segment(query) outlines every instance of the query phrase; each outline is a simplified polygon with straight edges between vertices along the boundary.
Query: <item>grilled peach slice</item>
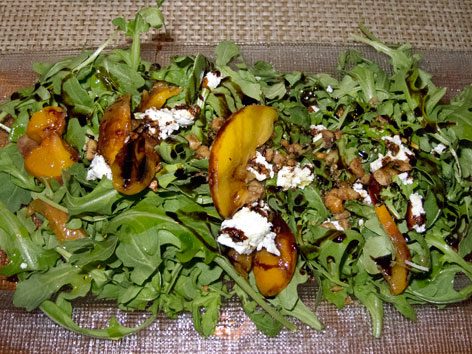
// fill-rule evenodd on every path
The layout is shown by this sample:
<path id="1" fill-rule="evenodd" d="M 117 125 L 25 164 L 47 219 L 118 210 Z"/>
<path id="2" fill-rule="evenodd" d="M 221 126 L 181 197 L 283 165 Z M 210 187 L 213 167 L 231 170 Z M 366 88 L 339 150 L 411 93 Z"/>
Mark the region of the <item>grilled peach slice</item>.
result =
<path id="1" fill-rule="evenodd" d="M 143 134 L 136 139 L 130 139 L 122 148 L 116 156 L 111 168 L 113 177 L 113 185 L 115 189 L 124 194 L 131 195 L 138 193 L 148 187 L 155 175 L 156 167 L 159 162 L 159 157 L 154 148 L 154 143 Z"/>
<path id="2" fill-rule="evenodd" d="M 209 167 L 209 183 L 211 195 L 215 206 L 221 216 L 227 218 L 247 202 L 249 195 L 246 179 L 247 171 L 247 162 L 255 153 L 257 147 L 265 143 L 272 136 L 274 121 L 278 118 L 277 110 L 266 106 L 254 105 L 244 108 L 232 114 L 218 132 L 211 148 Z"/>
<path id="3" fill-rule="evenodd" d="M 281 292 L 289 283 L 294 273 L 297 259 L 297 254 L 294 236 L 288 226 L 279 214 L 274 214 L 272 222 L 274 227 L 274 231 L 277 235 L 275 239 L 276 246 L 280 253 L 280 257 L 268 252 L 265 248 L 256 252 L 253 263 L 253 270 L 257 286 L 263 295 L 269 297 L 274 296 Z"/>
<path id="4" fill-rule="evenodd" d="M 54 207 L 39 199 L 31 201 L 30 207 L 31 211 L 39 213 L 43 215 L 49 222 L 49 226 L 53 231 L 61 244 L 64 241 L 70 240 L 74 240 L 80 238 L 84 238 L 88 237 L 87 233 L 83 228 L 75 229 L 71 229 L 66 226 L 66 223 L 68 219 L 68 214 L 65 212 Z"/>
<path id="5" fill-rule="evenodd" d="M 44 177 L 50 177 L 61 180 L 63 170 L 71 166 L 74 162 L 78 161 L 79 156 L 77 152 L 65 142 L 55 133 L 50 133 L 43 138 L 40 145 L 32 149 L 30 153 L 25 157 L 24 164 L 26 171 L 37 178 Z"/>
<path id="6" fill-rule="evenodd" d="M 159 109 L 163 107 L 167 99 L 177 95 L 182 91 L 181 87 L 172 86 L 165 82 L 157 82 L 153 87 L 149 93 L 146 91 L 143 92 L 141 102 L 138 108 L 138 112 L 143 112 L 150 108 L 155 108 Z"/>
<path id="7" fill-rule="evenodd" d="M 129 138 L 131 127 L 131 110 L 130 105 L 131 95 L 128 94 L 121 97 L 105 110 L 104 114 L 100 123 L 98 145 L 98 151 L 105 159 L 109 165 L 113 164 L 116 156 L 125 144 L 125 141 Z"/>
<path id="8" fill-rule="evenodd" d="M 60 107 L 56 107 L 50 106 L 51 107 L 46 107 L 32 115 L 30 120 L 28 123 L 26 133 L 28 137 L 40 144 L 42 140 L 49 132 L 55 132 L 58 136 L 62 136 L 66 126 L 66 111 Z"/>

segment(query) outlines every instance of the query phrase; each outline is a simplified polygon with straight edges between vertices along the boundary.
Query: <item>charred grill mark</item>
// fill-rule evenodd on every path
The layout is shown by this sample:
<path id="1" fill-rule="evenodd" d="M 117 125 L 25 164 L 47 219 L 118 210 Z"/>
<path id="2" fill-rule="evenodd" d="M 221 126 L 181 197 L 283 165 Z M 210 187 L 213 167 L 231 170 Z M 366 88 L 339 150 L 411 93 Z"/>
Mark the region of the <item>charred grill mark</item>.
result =
<path id="1" fill-rule="evenodd" d="M 121 166 L 121 175 L 124 182 L 123 185 L 124 189 L 128 186 L 131 181 L 132 174 L 133 168 L 133 155 L 134 155 L 133 151 L 134 143 L 130 143 L 125 145 L 124 152 L 125 156 L 124 156 L 122 165 Z"/>

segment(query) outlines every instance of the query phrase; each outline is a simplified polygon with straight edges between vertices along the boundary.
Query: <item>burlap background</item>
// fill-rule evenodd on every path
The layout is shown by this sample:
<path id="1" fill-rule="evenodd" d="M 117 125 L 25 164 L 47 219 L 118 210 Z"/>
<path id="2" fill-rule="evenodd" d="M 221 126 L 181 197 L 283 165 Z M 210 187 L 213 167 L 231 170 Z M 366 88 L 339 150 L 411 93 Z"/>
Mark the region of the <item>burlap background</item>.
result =
<path id="1" fill-rule="evenodd" d="M 281 0 L 269 1 L 247 0 L 168 0 L 162 7 L 167 25 L 167 39 L 178 43 L 213 44 L 225 39 L 243 43 L 351 43 L 350 34 L 356 32 L 358 23 L 363 22 L 385 42 L 409 42 L 419 48 L 472 49 L 472 4 L 470 0 L 428 0 L 422 1 L 400 0 L 339 0 Z M 156 3 L 149 0 L 28 0 L 0 0 L 0 53 L 8 53 L 50 49 L 66 49 L 99 46 L 113 30 L 111 20 L 118 16 L 131 18 L 139 8 Z M 127 42 L 122 36 L 116 44 Z"/>

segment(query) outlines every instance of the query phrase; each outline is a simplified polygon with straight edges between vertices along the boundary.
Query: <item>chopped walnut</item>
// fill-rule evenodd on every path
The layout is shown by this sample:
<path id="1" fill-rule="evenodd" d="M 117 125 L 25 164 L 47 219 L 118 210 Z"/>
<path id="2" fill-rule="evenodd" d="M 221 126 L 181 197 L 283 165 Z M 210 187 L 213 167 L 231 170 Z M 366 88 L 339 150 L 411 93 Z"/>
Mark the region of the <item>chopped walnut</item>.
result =
<path id="1" fill-rule="evenodd" d="M 340 226 L 345 230 L 351 229 L 350 228 L 350 226 L 349 219 L 345 218 L 346 219 L 342 219 L 338 220 Z"/>
<path id="2" fill-rule="evenodd" d="M 344 201 L 348 200 L 352 200 L 360 198 L 360 194 L 357 192 L 351 187 L 343 184 L 338 188 L 334 188 L 327 192 L 327 196 L 331 195 L 336 197 Z"/>
<path id="3" fill-rule="evenodd" d="M 354 158 L 349 164 L 349 168 L 354 175 L 355 177 L 359 178 L 359 179 L 363 177 L 365 173 L 363 168 L 362 163 L 360 158 Z"/>
<path id="4" fill-rule="evenodd" d="M 92 160 L 93 160 L 97 152 L 97 148 L 98 144 L 96 140 L 90 139 L 86 142 L 85 149 L 85 158 L 91 161 Z"/>
<path id="5" fill-rule="evenodd" d="M 249 199 L 246 203 L 252 203 L 258 201 L 263 198 L 265 192 L 265 188 L 264 187 L 261 183 L 256 180 L 252 180 L 248 185 Z"/>
<path id="6" fill-rule="evenodd" d="M 329 166 L 333 165 L 337 163 L 339 159 L 339 155 L 337 150 L 331 150 L 327 155 L 325 159 L 327 165 Z"/>
<path id="7" fill-rule="evenodd" d="M 284 165 L 286 161 L 287 157 L 286 155 L 276 151 L 273 158 L 273 163 L 275 172 L 279 171 Z"/>
<path id="8" fill-rule="evenodd" d="M 210 150 L 208 146 L 204 145 L 202 145 L 198 147 L 196 151 L 196 157 L 199 159 L 205 159 L 209 158 L 210 154 Z"/>
<path id="9" fill-rule="evenodd" d="M 378 183 L 383 186 L 387 186 L 391 184 L 393 175 L 397 175 L 398 171 L 388 166 L 387 166 L 378 170 L 373 173 L 373 176 Z"/>
<path id="10" fill-rule="evenodd" d="M 409 163 L 405 161 L 398 160 L 394 160 L 391 164 L 391 167 L 395 168 L 397 171 L 402 172 L 406 172 L 411 171 L 412 167 L 413 166 Z"/>
<path id="11" fill-rule="evenodd" d="M 289 166 L 294 166 L 298 163 L 297 162 L 295 159 L 291 158 L 287 160 L 286 165 Z"/>
<path id="12" fill-rule="evenodd" d="M 344 212 L 344 210 L 343 201 L 338 197 L 334 195 L 330 194 L 328 194 L 324 200 L 324 203 L 327 208 L 334 214 L 339 214 Z"/>
<path id="13" fill-rule="evenodd" d="M 213 131 L 218 132 L 221 128 L 225 122 L 225 119 L 220 117 L 216 117 L 218 118 L 214 118 L 211 123 L 211 127 Z"/>
<path id="14" fill-rule="evenodd" d="M 187 135 L 185 137 L 189 143 L 189 145 L 190 149 L 194 150 L 194 151 L 198 149 L 201 145 L 201 143 L 195 135 L 191 134 Z"/>
<path id="15" fill-rule="evenodd" d="M 393 156 L 396 156 L 398 153 L 400 149 L 400 146 L 391 141 L 387 140 L 385 140 L 385 144 L 388 150 L 390 150 Z"/>
<path id="16" fill-rule="evenodd" d="M 269 148 L 265 150 L 264 155 L 265 158 L 267 162 L 271 162 L 274 156 L 274 150 Z"/>
<path id="17" fill-rule="evenodd" d="M 360 178 L 360 182 L 364 185 L 367 185 L 370 179 L 371 175 L 369 173 L 365 173 L 367 174 L 364 174 L 364 176 Z"/>
<path id="18" fill-rule="evenodd" d="M 345 210 L 344 212 L 338 214 L 334 214 L 335 221 L 336 220 L 348 219 L 350 216 L 351 215 L 349 211 Z"/>
<path id="19" fill-rule="evenodd" d="M 331 148 L 333 145 L 335 141 L 335 135 L 332 131 L 328 130 L 323 130 L 321 131 L 323 142 L 323 147 L 326 148 Z"/>

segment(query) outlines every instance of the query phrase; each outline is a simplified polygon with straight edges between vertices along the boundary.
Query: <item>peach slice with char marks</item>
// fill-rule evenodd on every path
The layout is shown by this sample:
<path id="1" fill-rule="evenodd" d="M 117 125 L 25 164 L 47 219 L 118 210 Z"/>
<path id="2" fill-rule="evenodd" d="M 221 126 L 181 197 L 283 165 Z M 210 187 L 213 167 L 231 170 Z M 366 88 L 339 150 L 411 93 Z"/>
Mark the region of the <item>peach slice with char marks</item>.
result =
<path id="1" fill-rule="evenodd" d="M 98 151 L 105 159 L 109 165 L 112 165 L 118 152 L 122 149 L 130 135 L 131 125 L 131 109 L 130 105 L 131 95 L 127 94 L 119 98 L 111 105 L 105 111 L 99 126 Z"/>
<path id="2" fill-rule="evenodd" d="M 130 139 L 122 148 L 116 156 L 114 161 L 111 167 L 113 179 L 113 185 L 115 189 L 124 194 L 131 195 L 138 193 L 148 187 L 155 175 L 157 166 L 160 160 L 158 155 L 154 148 L 154 142 L 143 134 L 135 139 Z"/>
<path id="3" fill-rule="evenodd" d="M 265 143 L 272 136 L 274 121 L 278 118 L 277 110 L 266 106 L 255 105 L 245 107 L 231 115 L 218 132 L 211 148 L 209 167 L 209 183 L 211 195 L 215 206 L 220 215 L 227 218 L 247 202 L 249 195 L 246 178 L 248 160 L 255 155 L 256 148 Z"/>
<path id="4" fill-rule="evenodd" d="M 297 255 L 295 239 L 289 227 L 279 214 L 275 213 L 272 220 L 273 225 L 273 229 L 276 234 L 275 241 L 276 246 L 280 253 L 280 257 L 271 253 L 264 249 L 256 252 L 253 263 L 253 270 L 257 286 L 263 295 L 269 297 L 274 296 L 281 292 L 289 283 L 294 273 L 297 260 Z"/>

